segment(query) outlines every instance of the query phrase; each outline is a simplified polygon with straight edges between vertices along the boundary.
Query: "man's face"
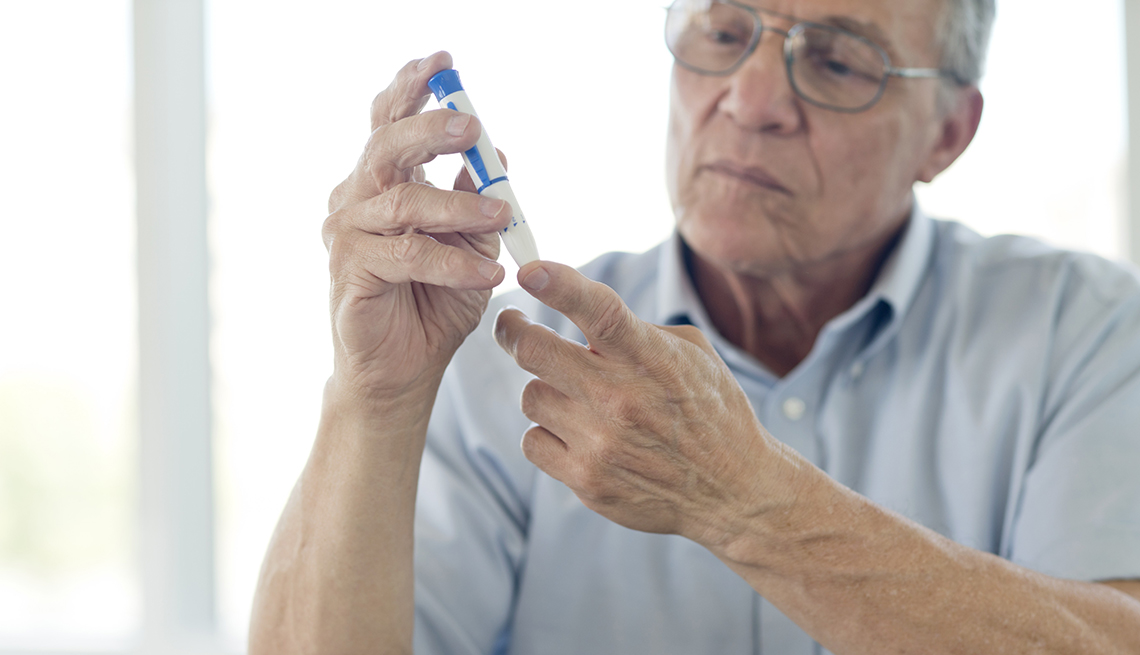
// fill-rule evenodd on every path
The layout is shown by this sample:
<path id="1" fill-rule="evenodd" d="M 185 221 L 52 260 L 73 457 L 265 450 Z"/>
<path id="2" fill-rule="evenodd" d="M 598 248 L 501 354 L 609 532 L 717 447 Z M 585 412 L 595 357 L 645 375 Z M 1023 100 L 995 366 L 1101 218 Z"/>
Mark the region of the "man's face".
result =
<path id="1" fill-rule="evenodd" d="M 880 102 L 862 113 L 847 114 L 819 108 L 800 99 L 790 87 L 783 61 L 783 36 L 766 30 L 755 53 L 733 74 L 721 77 L 703 75 L 675 66 L 671 94 L 671 112 L 667 153 L 668 181 L 679 230 L 687 243 L 703 258 L 741 274 L 772 275 L 826 262 L 881 242 L 902 224 L 909 210 L 911 187 L 918 177 L 928 176 L 930 153 L 941 132 L 937 100 L 938 79 L 890 79 Z M 861 33 L 886 49 L 894 67 L 939 67 L 936 33 L 942 0 L 743 0 L 756 7 L 814 22 L 857 24 Z M 787 31 L 791 22 L 762 13 L 764 23 Z"/>

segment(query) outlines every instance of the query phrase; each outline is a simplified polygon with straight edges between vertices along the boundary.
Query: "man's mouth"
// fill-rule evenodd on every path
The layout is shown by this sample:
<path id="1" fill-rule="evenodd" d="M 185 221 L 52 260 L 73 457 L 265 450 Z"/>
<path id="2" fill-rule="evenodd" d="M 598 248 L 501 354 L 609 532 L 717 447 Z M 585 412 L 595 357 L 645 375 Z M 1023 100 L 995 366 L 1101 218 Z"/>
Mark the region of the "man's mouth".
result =
<path id="1" fill-rule="evenodd" d="M 713 172 L 736 178 L 752 184 L 788 195 L 792 195 L 790 191 L 780 183 L 764 169 L 752 166 L 745 166 L 728 160 L 720 160 L 700 167 Z"/>

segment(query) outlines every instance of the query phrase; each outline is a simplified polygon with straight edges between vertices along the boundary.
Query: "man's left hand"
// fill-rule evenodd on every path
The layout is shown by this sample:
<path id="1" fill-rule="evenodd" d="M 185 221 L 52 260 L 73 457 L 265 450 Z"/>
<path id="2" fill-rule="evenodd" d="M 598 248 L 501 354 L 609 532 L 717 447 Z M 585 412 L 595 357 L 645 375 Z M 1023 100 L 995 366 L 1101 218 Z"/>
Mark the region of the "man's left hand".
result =
<path id="1" fill-rule="evenodd" d="M 543 261 L 524 266 L 519 273 L 520 284 L 536 298 L 569 318 L 587 337 L 588 347 L 567 339 L 512 308 L 504 309 L 496 319 L 495 338 L 522 368 L 538 377 L 525 387 L 521 401 L 523 414 L 538 425 L 526 432 L 521 446 L 526 457 L 542 470 L 566 484 L 589 508 L 626 527 L 647 532 L 680 534 L 715 550 L 726 545 L 758 515 L 786 503 L 795 493 L 789 487 L 788 449 L 765 432 L 744 393 L 704 335 L 692 326 L 660 327 L 638 319 L 612 289 L 562 265 Z"/>

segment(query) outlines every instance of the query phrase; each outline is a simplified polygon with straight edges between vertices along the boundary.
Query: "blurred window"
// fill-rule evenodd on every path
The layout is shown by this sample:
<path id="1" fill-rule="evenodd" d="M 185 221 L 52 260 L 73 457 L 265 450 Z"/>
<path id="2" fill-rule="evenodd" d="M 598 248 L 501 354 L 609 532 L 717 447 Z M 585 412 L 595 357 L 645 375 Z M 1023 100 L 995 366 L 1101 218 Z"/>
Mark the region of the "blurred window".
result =
<path id="1" fill-rule="evenodd" d="M 134 380 L 136 363 L 133 186 L 130 158 L 130 60 L 129 5 L 125 0 L 56 2 L 0 3 L 0 64 L 4 89 L 0 112 L 0 428 L 0 648 L 119 648 L 137 633 L 140 612 L 135 550 Z"/>
<path id="2" fill-rule="evenodd" d="M 918 185 L 917 194 L 926 209 L 935 216 L 959 219 L 984 234 L 1013 233 L 1034 235 L 1056 245 L 1095 252 L 1110 258 L 1124 258 L 1127 254 L 1124 241 L 1127 206 L 1127 111 L 1123 3 L 1119 0 L 1091 0 L 1081 6 L 1081 23 L 1098 29 L 1073 29 L 1071 6 L 1053 0 L 1034 2 L 1000 2 L 986 74 L 980 85 L 986 101 L 982 122 L 974 142 L 960 159 L 930 185 Z"/>

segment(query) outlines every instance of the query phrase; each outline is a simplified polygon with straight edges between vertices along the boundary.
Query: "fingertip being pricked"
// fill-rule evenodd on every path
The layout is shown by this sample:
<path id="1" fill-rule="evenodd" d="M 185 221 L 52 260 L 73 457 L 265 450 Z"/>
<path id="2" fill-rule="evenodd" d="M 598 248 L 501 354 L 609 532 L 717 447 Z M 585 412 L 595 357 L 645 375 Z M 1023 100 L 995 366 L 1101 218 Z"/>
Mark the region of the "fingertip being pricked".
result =
<path id="1" fill-rule="evenodd" d="M 519 318 L 527 320 L 524 313 L 518 308 L 511 305 L 507 305 L 500 309 L 497 314 L 493 326 L 493 336 L 497 344 L 509 353 L 513 355 L 513 348 L 510 343 L 508 331 L 510 322 Z"/>
<path id="2" fill-rule="evenodd" d="M 506 305 L 499 310 L 496 316 L 496 326 L 504 321 L 504 315 L 515 314 L 522 316 L 526 316 L 519 308 L 513 305 Z"/>

